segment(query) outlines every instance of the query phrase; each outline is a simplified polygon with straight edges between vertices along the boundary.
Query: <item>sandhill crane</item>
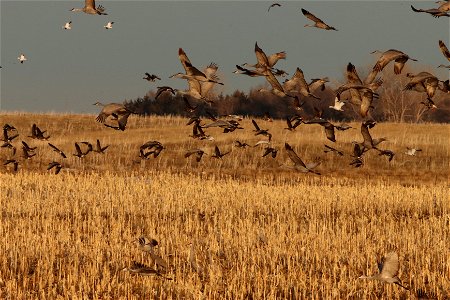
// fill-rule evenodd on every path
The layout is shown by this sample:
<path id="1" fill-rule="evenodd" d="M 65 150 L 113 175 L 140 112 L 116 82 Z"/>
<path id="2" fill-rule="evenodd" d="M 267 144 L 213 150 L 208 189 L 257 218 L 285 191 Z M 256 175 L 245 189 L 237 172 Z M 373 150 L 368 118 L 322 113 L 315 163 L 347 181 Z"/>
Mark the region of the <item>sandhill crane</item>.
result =
<path id="1" fill-rule="evenodd" d="M 450 11 L 450 1 L 446 0 L 444 1 L 436 1 L 437 4 L 441 4 L 440 5 L 438 8 L 439 10 L 444 11 Z"/>
<path id="2" fill-rule="evenodd" d="M 263 50 L 258 46 L 257 42 L 255 42 L 255 47 L 254 49 L 255 55 L 257 59 L 257 63 L 252 65 L 251 65 L 247 63 L 242 64 L 242 66 L 247 67 L 251 67 L 255 68 L 261 72 L 263 72 L 268 69 L 272 69 L 277 62 L 281 59 L 286 59 L 287 55 L 285 51 L 278 52 L 267 56 Z"/>
<path id="3" fill-rule="evenodd" d="M 438 8 L 426 9 L 417 9 L 411 5 L 411 9 L 415 12 L 422 12 L 427 13 L 431 15 L 436 18 L 442 17 L 443 16 L 450 17 L 450 15 L 445 11 Z"/>
<path id="4" fill-rule="evenodd" d="M 156 270 L 141 263 L 135 262 L 133 262 L 131 266 L 132 267 L 127 267 L 122 270 L 125 271 L 129 271 L 129 272 L 143 276 L 155 276 L 155 275 L 163 278 L 167 280 L 172 280 L 172 278 L 166 277 Z"/>
<path id="5" fill-rule="evenodd" d="M 17 59 L 18 59 L 21 64 L 22 64 L 26 61 L 28 60 L 24 54 L 22 52 Z"/>
<path id="6" fill-rule="evenodd" d="M 270 5 L 268 9 L 268 13 L 272 7 L 281 7 L 281 4 L 278 3 L 274 3 Z"/>
<path id="7" fill-rule="evenodd" d="M 378 97 L 378 94 L 374 92 L 374 90 L 369 87 L 365 85 L 361 85 L 348 83 L 339 87 L 335 92 L 337 99 L 340 101 L 341 95 L 344 91 L 348 90 L 352 93 L 353 89 L 354 91 L 355 98 L 351 98 L 352 103 L 358 104 L 357 100 L 359 96 L 361 99 L 359 104 L 360 106 L 360 114 L 362 117 L 366 117 L 374 97 Z"/>
<path id="8" fill-rule="evenodd" d="M 220 159 L 224 156 L 232 152 L 230 151 L 223 153 L 222 153 L 216 144 L 214 151 L 214 154 L 210 157 Z"/>
<path id="9" fill-rule="evenodd" d="M 321 91 L 324 91 L 325 89 L 325 84 L 330 81 L 328 77 L 323 77 L 325 78 L 321 78 L 311 79 L 311 81 L 309 84 L 309 89 L 312 93 L 313 92 L 320 88 Z"/>
<path id="10" fill-rule="evenodd" d="M 200 149 L 191 149 L 186 152 L 184 156 L 186 158 L 190 157 L 190 156 L 195 154 L 196 160 L 196 162 L 200 162 L 203 156 L 203 155 L 207 155 L 204 150 Z"/>
<path id="11" fill-rule="evenodd" d="M 407 149 L 405 153 L 407 155 L 411 156 L 415 156 L 417 152 L 421 152 L 422 150 L 423 149 L 419 149 L 407 147 Z"/>
<path id="12" fill-rule="evenodd" d="M 59 162 L 53 161 L 54 162 L 50 162 L 47 168 L 47 170 L 51 170 L 51 169 L 55 168 L 55 174 L 59 174 L 60 170 L 61 172 L 62 166 Z"/>
<path id="13" fill-rule="evenodd" d="M 153 262 L 153 265 L 156 265 L 158 271 L 162 269 L 163 271 L 167 270 L 168 266 L 167 262 L 155 252 L 155 248 L 158 244 L 158 243 L 155 239 L 151 239 L 144 237 L 146 236 L 141 236 L 138 240 L 138 247 L 140 250 L 145 252 L 149 254 Z"/>
<path id="14" fill-rule="evenodd" d="M 150 82 L 155 82 L 155 80 L 161 80 L 161 78 L 154 74 L 149 74 L 148 72 L 145 73 L 145 77 L 142 78 Z"/>
<path id="15" fill-rule="evenodd" d="M 337 154 L 341 156 L 345 155 L 344 154 L 343 152 L 327 145 L 324 145 L 326 149 L 323 151 L 326 153 L 332 152 Z"/>
<path id="16" fill-rule="evenodd" d="M 61 156 L 64 158 L 68 158 L 67 157 L 63 151 L 62 151 L 58 148 L 52 144 L 50 143 L 47 144 L 53 149 L 53 151 L 57 152 Z"/>
<path id="17" fill-rule="evenodd" d="M 19 163 L 17 160 L 13 159 L 9 159 L 7 160 L 2 164 L 6 166 L 6 165 L 13 164 L 13 171 L 16 172 L 18 171 L 18 167 Z"/>
<path id="18" fill-rule="evenodd" d="M 114 22 L 110 22 L 112 21 L 109 22 L 105 25 L 103 27 L 108 30 L 108 29 L 112 29 L 112 24 L 113 26 Z"/>
<path id="19" fill-rule="evenodd" d="M 138 248 L 142 251 L 147 252 L 151 251 L 155 247 L 158 245 L 158 241 L 152 238 L 150 239 L 144 236 L 142 236 L 137 239 L 138 244 Z"/>
<path id="20" fill-rule="evenodd" d="M 313 163 L 305 164 L 296 153 L 291 146 L 287 143 L 285 143 L 285 148 L 290 159 L 294 162 L 294 166 L 290 167 L 298 171 L 305 173 L 310 173 L 308 172 L 315 174 L 320 175 L 320 173 L 316 171 L 312 170 L 320 164 L 320 161 L 318 161 Z"/>
<path id="21" fill-rule="evenodd" d="M 73 28 L 71 27 L 72 21 L 68 21 L 70 22 L 66 22 L 64 26 L 61 27 L 66 30 L 70 30 Z"/>
<path id="22" fill-rule="evenodd" d="M 378 262 L 379 273 L 375 275 L 371 276 L 360 276 L 359 279 L 378 280 L 387 283 L 394 283 L 407 290 L 409 289 L 402 285 L 400 280 L 397 276 L 399 268 L 399 263 L 398 254 L 393 251 L 386 254 L 383 260 L 379 264 Z"/>
<path id="23" fill-rule="evenodd" d="M 337 31 L 337 29 L 333 27 L 328 25 L 311 13 L 306 10 L 302 8 L 301 10 L 304 16 L 313 21 L 314 23 L 313 25 L 309 24 L 304 25 L 304 27 L 316 27 L 320 29 L 330 30 L 334 30 Z"/>
<path id="24" fill-rule="evenodd" d="M 170 78 L 180 78 L 190 80 L 196 80 L 200 82 L 210 82 L 223 85 L 223 83 L 217 82 L 218 78 L 213 73 L 209 76 L 192 65 L 186 54 L 182 48 L 179 48 L 179 58 L 185 70 L 186 74 L 180 73 L 175 74 L 169 77 Z M 215 76 L 210 76 L 213 75 Z"/>
<path id="25" fill-rule="evenodd" d="M 76 12 L 83 12 L 87 14 L 96 15 L 108 15 L 103 11 L 105 10 L 103 6 L 100 5 L 96 7 L 95 2 L 95 0 L 85 0 L 85 6 L 82 8 L 73 8 L 69 11 Z"/>
<path id="26" fill-rule="evenodd" d="M 320 100 L 320 98 L 310 92 L 309 87 L 304 77 L 304 73 L 301 69 L 297 67 L 296 71 L 290 80 L 286 80 L 283 84 L 284 91 L 289 92 L 297 92 L 304 96 L 305 97 L 312 97 L 316 99 Z"/>
<path id="27" fill-rule="evenodd" d="M 403 52 L 398 50 L 392 49 L 382 52 L 378 50 L 373 51 L 372 54 L 377 53 L 381 53 L 381 55 L 377 62 L 373 68 L 374 71 L 381 72 L 384 68 L 387 65 L 392 61 L 394 61 L 394 73 L 398 75 L 399 74 L 400 74 L 405 64 L 408 60 L 417 61 L 417 59 L 413 59 Z"/>
<path id="28" fill-rule="evenodd" d="M 110 116 L 112 116 L 116 118 L 120 129 L 123 131 L 125 129 L 129 115 L 133 112 L 127 108 L 126 108 L 124 104 L 117 103 L 113 103 L 105 104 L 98 102 L 97 102 L 92 105 L 100 106 L 103 108 L 102 109 L 98 116 L 96 117 L 96 121 L 101 123 L 105 123 L 106 119 Z"/>
<path id="29" fill-rule="evenodd" d="M 439 46 L 443 54 L 447 59 L 449 62 L 450 60 L 450 52 L 443 41 L 441 40 L 439 40 Z M 450 68 L 450 65 L 444 66 L 446 65 L 442 65 L 438 66 L 441 67 Z"/>
<path id="30" fill-rule="evenodd" d="M 363 137 L 364 141 L 362 143 L 363 149 L 363 153 L 371 149 L 375 149 L 379 151 L 380 151 L 376 146 L 374 143 L 374 141 L 371 136 L 369 130 L 370 127 L 371 129 L 374 125 L 374 123 L 370 121 L 366 121 L 361 124 L 361 133 Z"/>
<path id="31" fill-rule="evenodd" d="M 435 76 L 428 72 L 421 72 L 415 75 L 410 73 L 406 74 L 409 79 L 410 77 L 410 81 L 404 88 L 404 90 L 413 90 L 419 92 L 426 92 L 428 97 L 428 98 L 432 98 L 434 96 L 435 92 L 438 87 L 439 83 L 439 79 Z"/>

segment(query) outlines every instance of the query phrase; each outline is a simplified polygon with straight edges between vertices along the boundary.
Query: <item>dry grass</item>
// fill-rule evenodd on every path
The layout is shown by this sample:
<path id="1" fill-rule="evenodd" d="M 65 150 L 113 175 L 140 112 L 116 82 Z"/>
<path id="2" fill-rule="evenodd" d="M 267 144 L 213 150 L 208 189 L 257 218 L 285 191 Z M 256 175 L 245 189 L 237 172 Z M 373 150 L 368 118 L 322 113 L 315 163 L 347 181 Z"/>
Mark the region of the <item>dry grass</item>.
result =
<path id="1" fill-rule="evenodd" d="M 320 125 L 302 126 L 295 133 L 285 132 L 283 122 L 266 123 L 259 120 L 260 126 L 269 128 L 274 135 L 274 143 L 280 150 L 277 159 L 261 158 L 262 149 L 235 149 L 220 162 L 207 157 L 198 164 L 183 157 L 185 149 L 201 147 L 211 154 L 214 144 L 228 151 L 234 139 L 255 143 L 259 139 L 253 135 L 250 120 L 243 121 L 244 130 L 224 135 L 217 129 L 207 131 L 217 138 L 215 142 L 197 141 L 186 137 L 191 131 L 182 118 L 131 118 L 126 132 L 116 132 L 93 122 L 92 116 L 30 115 L 11 114 L 1 116 L 0 124 L 9 123 L 17 126 L 24 140 L 39 147 L 35 158 L 22 162 L 18 174 L 2 167 L 0 174 L 0 254 L 4 259 L 0 260 L 0 298 L 21 299 L 181 299 L 284 299 L 411 299 L 418 288 L 434 294 L 440 299 L 450 299 L 450 225 L 448 193 L 449 125 L 378 124 L 371 132 L 374 137 L 386 136 L 389 140 L 382 146 L 398 153 L 390 165 L 385 157 L 368 155 L 364 169 L 354 169 L 347 165 L 351 158 L 323 154 L 324 134 Z M 99 139 L 110 147 L 104 155 L 93 153 L 81 160 L 73 156 L 64 161 L 66 169 L 56 176 L 45 171 L 48 162 L 59 158 L 46 144 L 25 138 L 33 122 L 49 132 L 51 142 L 69 154 L 74 153 L 73 142 Z M 134 260 L 150 264 L 149 256 L 139 251 L 133 241 L 142 234 L 156 238 L 160 244 L 158 251 L 169 263 L 168 276 L 175 278 L 171 282 L 155 277 L 139 277 L 120 271 Z M 394 285 L 358 280 L 359 275 L 377 273 L 376 260 L 390 248 L 396 249 L 400 257 L 400 278 L 413 292 L 408 292 Z M 322 176 L 298 174 L 278 167 L 290 163 L 281 147 L 287 140 L 306 162 L 319 156 L 325 159 L 320 168 Z M 158 158 L 136 163 L 139 145 L 149 140 L 159 140 L 167 147 Z M 351 140 L 361 140 L 359 129 L 338 133 L 336 147 L 349 153 Z M 194 244 L 205 271 L 203 277 L 193 270 L 189 261 L 190 242 Z M 424 149 L 418 157 L 408 157 L 402 154 L 407 145 Z M 5 159 L 10 151 L 1 149 L 0 158 Z"/>

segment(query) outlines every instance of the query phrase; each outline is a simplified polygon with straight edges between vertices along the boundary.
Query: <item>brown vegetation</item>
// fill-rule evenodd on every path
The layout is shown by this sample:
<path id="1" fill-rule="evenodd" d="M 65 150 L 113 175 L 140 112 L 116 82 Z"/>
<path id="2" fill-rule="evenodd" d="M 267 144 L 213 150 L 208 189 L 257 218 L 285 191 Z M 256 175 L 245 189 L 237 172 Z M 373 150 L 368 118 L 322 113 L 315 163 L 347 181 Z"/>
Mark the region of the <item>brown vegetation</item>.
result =
<path id="1" fill-rule="evenodd" d="M 254 135 L 250 118 L 240 122 L 244 129 L 225 134 L 218 128 L 207 128 L 207 133 L 215 137 L 215 141 L 200 141 L 187 137 L 193 130 L 182 117 L 130 117 L 125 132 L 113 130 L 95 122 L 95 115 L 49 115 L 9 114 L 0 116 L 0 124 L 8 123 L 16 126 L 20 134 L 17 145 L 23 140 L 36 149 L 36 156 L 29 160 L 19 159 L 19 170 L 16 174 L 8 167 L 0 167 L 0 234 L 0 298 L 27 299 L 87 298 L 138 299 L 195 299 L 202 296 L 208 299 L 343 299 L 409 299 L 419 288 L 442 299 L 450 297 L 450 263 L 448 256 L 449 235 L 448 170 L 449 160 L 448 125 L 380 123 L 370 131 L 374 138 L 388 137 L 381 147 L 397 152 L 392 162 L 374 153 L 368 153 L 363 168 L 349 167 L 351 140 L 361 140 L 358 123 L 349 123 L 358 129 L 337 133 L 337 143 L 328 142 L 320 125 L 301 125 L 293 132 L 284 129 L 286 122 L 257 120 L 261 128 L 268 128 L 273 135 L 272 146 L 279 150 L 276 158 L 262 158 L 262 146 L 243 149 L 232 147 L 235 139 L 254 145 L 261 137 Z M 151 256 L 140 251 L 134 241 L 142 235 L 151 236 L 158 241 L 157 251 L 170 265 L 165 275 L 174 279 L 169 281 L 159 277 L 142 277 L 121 271 L 136 261 L 151 265 Z M 400 277 L 404 285 L 411 288 L 411 293 L 393 285 L 356 280 L 360 275 L 376 273 L 375 258 L 383 256 L 392 247 L 398 251 L 400 259 Z M 322 175 L 296 173 L 280 166 L 291 164 L 283 148 L 287 141 L 306 162 L 321 157 L 324 161 L 317 169 Z M 74 142 L 88 141 L 94 144 L 97 139 L 109 147 L 104 154 L 92 153 L 81 159 L 74 156 Z M 34 122 L 51 136 L 49 141 L 68 155 L 64 160 L 43 141 L 26 138 Z M 139 146 L 150 140 L 159 140 L 165 148 L 158 157 L 145 160 L 139 158 Z M 223 152 L 233 151 L 220 160 L 211 159 L 209 154 L 197 163 L 194 157 L 184 158 L 185 150 L 200 148 L 211 154 L 216 144 Z M 58 176 L 45 169 L 52 160 L 62 162 L 63 168 Z M 323 152 L 325 143 L 346 152 L 343 157 Z M 414 157 L 404 155 L 407 146 L 422 148 L 422 152 Z M 9 157 L 10 150 L 1 148 L 0 155 L 2 161 Z M 193 264 L 191 248 L 196 250 Z"/>

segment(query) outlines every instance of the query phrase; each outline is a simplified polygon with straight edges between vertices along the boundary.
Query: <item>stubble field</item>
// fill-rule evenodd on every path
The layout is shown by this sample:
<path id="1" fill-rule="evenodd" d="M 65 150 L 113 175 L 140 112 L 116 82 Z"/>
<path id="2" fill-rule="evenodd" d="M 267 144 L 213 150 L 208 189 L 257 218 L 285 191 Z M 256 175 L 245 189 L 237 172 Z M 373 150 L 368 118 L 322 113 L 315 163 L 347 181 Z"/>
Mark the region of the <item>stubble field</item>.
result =
<path id="1" fill-rule="evenodd" d="M 448 193 L 449 126 L 436 124 L 378 124 L 370 131 L 374 138 L 387 137 L 381 147 L 397 153 L 392 162 L 371 152 L 366 155 L 364 167 L 357 169 L 350 166 L 351 141 L 362 141 L 358 123 L 350 123 L 356 128 L 337 133 L 337 143 L 328 142 L 320 125 L 302 125 L 293 132 L 284 130 L 285 122 L 257 120 L 261 127 L 268 128 L 273 135 L 272 145 L 279 150 L 276 158 L 262 158 L 263 147 L 239 149 L 232 146 L 234 140 L 241 140 L 253 145 L 262 138 L 254 136 L 250 118 L 240 122 L 245 129 L 224 135 L 219 128 L 206 131 L 215 137 L 215 141 L 200 141 L 189 138 L 193 127 L 185 125 L 187 118 L 171 117 L 131 117 L 126 132 L 113 131 L 95 122 L 93 115 L 50 115 L 8 114 L 0 116 L 0 124 L 9 123 L 18 128 L 20 136 L 14 142 L 18 149 L 19 171 L 14 173 L 9 166 L 0 168 L 1 211 L 0 232 L 0 298 L 13 299 L 340 299 L 415 299 L 418 288 L 439 299 L 450 299 L 450 223 Z M 169 264 L 165 274 L 170 280 L 155 276 L 144 277 L 121 270 L 136 261 L 152 266 L 150 255 L 140 251 L 135 240 L 142 235 L 158 240 L 157 252 Z M 398 286 L 356 279 L 360 276 L 377 273 L 377 260 L 389 250 L 397 250 L 400 260 L 399 277 L 410 292 Z M 303 174 L 282 167 L 291 164 L 283 148 L 285 142 L 290 143 L 306 163 L 322 157 L 322 164 L 316 169 L 323 175 Z M 88 141 L 95 144 L 96 139 L 110 145 L 105 154 L 91 153 L 81 159 L 74 156 L 74 142 Z M 49 141 L 67 153 L 68 159 L 61 159 L 45 142 L 28 138 L 33 123 L 48 131 Z M 158 140 L 166 147 L 157 158 L 142 160 L 138 157 L 140 145 L 150 140 Z M 36 156 L 29 160 L 20 159 L 20 140 L 37 147 Z M 192 158 L 184 159 L 185 150 L 202 147 L 208 154 L 199 164 Z M 64 167 L 58 176 L 46 170 L 48 163 L 54 160 L 61 162 Z M 231 153 L 220 160 L 210 158 L 215 145 Z M 344 150 L 344 157 L 323 152 L 325 144 Z M 413 158 L 403 154 L 407 146 L 424 150 Z M 1 148 L 1 161 L 11 157 L 10 150 Z"/>

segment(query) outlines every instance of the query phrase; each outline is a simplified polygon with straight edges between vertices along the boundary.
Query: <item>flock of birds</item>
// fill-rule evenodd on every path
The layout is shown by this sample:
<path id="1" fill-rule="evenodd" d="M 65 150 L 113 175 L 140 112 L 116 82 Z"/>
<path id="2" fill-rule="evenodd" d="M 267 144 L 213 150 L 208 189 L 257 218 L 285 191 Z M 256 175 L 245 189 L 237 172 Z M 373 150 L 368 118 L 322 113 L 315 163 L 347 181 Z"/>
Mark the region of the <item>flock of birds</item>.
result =
<path id="1" fill-rule="evenodd" d="M 390 162 L 396 153 L 388 149 L 380 149 L 379 145 L 387 138 L 372 138 L 369 130 L 377 124 L 371 117 L 370 112 L 379 96 L 377 92 L 384 82 L 378 75 L 385 67 L 394 61 L 394 73 L 399 76 L 407 62 L 418 60 L 399 50 L 392 49 L 385 51 L 374 51 L 373 54 L 381 54 L 365 79 L 361 79 L 353 63 L 348 63 L 346 71 L 347 82 L 334 90 L 335 100 L 329 108 L 340 112 L 349 103 L 357 108 L 362 121 L 360 129 L 363 142 L 354 141 L 350 165 L 360 167 L 364 164 L 363 155 L 371 150 L 376 150 L 380 156 L 387 156 Z M 271 86 L 270 90 L 260 89 L 260 93 L 271 93 L 283 99 L 287 99 L 296 113 L 292 116 L 286 117 L 287 130 L 293 131 L 302 124 L 315 124 L 323 127 L 327 140 L 336 143 L 335 130 L 343 131 L 353 128 L 346 124 L 335 124 L 323 117 L 323 111 L 316 109 L 315 116 L 303 116 L 299 114 L 306 101 L 320 101 L 317 90 L 323 90 L 329 81 L 328 77 L 313 79 L 308 83 L 301 68 L 297 67 L 292 77 L 281 83 L 277 78 L 289 75 L 286 71 L 275 68 L 278 61 L 286 59 L 287 55 L 284 50 L 267 56 L 256 42 L 254 49 L 257 63 L 237 65 L 234 73 L 252 77 L 264 77 Z M 230 114 L 224 119 L 218 118 L 207 112 L 213 122 L 203 125 L 198 112 L 215 103 L 209 95 L 214 86 L 223 84 L 217 74 L 218 64 L 212 63 L 202 70 L 194 66 L 183 49 L 179 47 L 178 56 L 184 70 L 169 77 L 187 80 L 188 89 L 184 90 L 175 89 L 169 86 L 159 86 L 155 98 L 165 93 L 170 93 L 175 96 L 182 96 L 188 112 L 192 114 L 187 125 L 193 125 L 192 138 L 202 140 L 215 140 L 204 131 L 213 127 L 222 128 L 224 133 L 229 133 L 242 128 L 240 122 L 242 117 Z M 426 94 L 427 100 L 421 103 L 428 109 L 437 109 L 433 99 L 437 91 L 450 94 L 449 79 L 441 80 L 429 72 L 423 71 L 416 74 L 405 74 L 409 81 L 403 89 Z M 103 108 L 95 120 L 115 130 L 125 130 L 129 116 L 135 113 L 124 104 L 118 103 L 103 104 L 99 102 L 94 104 Z M 387 255 L 378 275 L 360 278 L 376 279 L 390 283 L 395 283 L 403 287 L 396 276 L 398 269 L 398 256 L 394 251 Z M 19 160 L 16 156 L 16 146 L 13 141 L 19 136 L 16 128 L 8 123 L 3 125 L 3 143 L 0 147 L 10 149 L 12 154 L 3 164 L 12 166 L 13 171 L 18 171 Z M 320 164 L 320 160 L 305 164 L 290 144 L 284 143 L 284 149 L 293 164 L 289 168 L 304 173 L 321 174 L 314 169 Z M 279 150 L 272 146 L 272 135 L 268 129 L 262 129 L 256 121 L 252 120 L 255 136 L 262 136 L 268 139 L 259 141 L 255 146 L 265 145 L 263 157 L 276 157 Z M 104 153 L 109 146 L 102 146 L 98 139 L 95 146 L 88 142 L 76 142 L 73 155 L 81 159 L 91 152 Z M 144 159 L 158 157 L 165 148 L 159 141 L 149 141 L 139 147 L 139 158 Z M 413 12 L 428 13 L 435 17 L 449 16 L 450 6 L 449 1 L 438 1 L 439 7 L 430 9 L 417 9 L 411 5 Z M 93 15 L 107 15 L 103 6 L 96 6 L 95 0 L 85 0 L 85 6 L 81 8 L 72 8 L 71 12 L 82 12 Z M 313 27 L 325 30 L 338 30 L 302 7 L 301 13 L 314 23 L 304 27 Z M 163 275 L 159 272 L 136 262 L 132 267 L 125 270 L 143 275 Z M 34 123 L 29 138 L 46 141 L 51 137 Z M 140 238 L 140 247 L 154 256 L 153 248 L 158 244 L 155 240 Z M 22 159 L 31 159 L 36 155 L 35 149 L 22 140 Z M 190 149 L 185 152 L 186 159 L 193 156 L 198 163 L 206 153 L 203 149 Z M 63 167 L 63 163 L 56 161 L 48 163 L 48 170 L 54 169 L 57 175 Z M 221 159 L 231 152 L 223 152 L 216 145 L 211 157 Z M 450 62 L 450 52 L 441 39 L 438 44 L 446 59 Z M 325 152 L 343 156 L 343 151 L 325 144 Z M 49 148 L 59 154 L 63 160 L 68 156 L 56 146 L 48 142 Z M 143 79 L 152 82 L 162 79 L 154 74 L 146 73 Z M 408 148 L 404 154 L 414 156 L 422 149 Z M 238 148 L 247 148 L 249 144 L 237 140 L 233 145 Z M 21 53 L 17 60 L 22 64 L 28 60 L 25 54 Z M 72 29 L 72 21 L 64 23 L 63 30 Z M 279 3 L 273 3 L 267 10 L 283 6 Z M 108 22 L 103 28 L 112 29 L 114 22 Z M 154 259 L 164 265 L 160 257 Z M 450 65 L 441 65 L 439 67 L 450 68 Z"/>

